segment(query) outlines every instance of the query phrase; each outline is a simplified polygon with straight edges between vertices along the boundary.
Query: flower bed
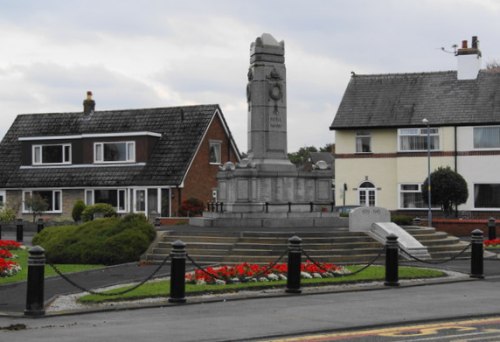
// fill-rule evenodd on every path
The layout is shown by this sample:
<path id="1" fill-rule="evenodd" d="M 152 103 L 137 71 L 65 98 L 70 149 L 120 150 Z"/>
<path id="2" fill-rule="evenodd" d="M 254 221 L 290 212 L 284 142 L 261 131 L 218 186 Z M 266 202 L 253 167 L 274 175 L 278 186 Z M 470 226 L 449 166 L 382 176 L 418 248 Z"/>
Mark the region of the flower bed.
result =
<path id="1" fill-rule="evenodd" d="M 198 269 L 193 272 L 186 274 L 186 282 L 192 284 L 197 284 L 201 285 L 208 284 L 219 284 L 249 282 L 264 282 L 282 280 L 287 280 L 286 275 L 288 272 L 288 267 L 286 263 L 282 263 L 273 265 L 262 265 L 243 263 L 233 266 L 208 267 L 202 270 Z M 344 267 L 339 266 L 329 263 L 324 263 L 320 264 L 314 263 L 309 260 L 301 264 L 301 277 L 306 279 L 315 278 L 327 278 L 349 273 Z"/>
<path id="2" fill-rule="evenodd" d="M 500 238 L 496 238 L 498 239 L 486 240 L 484 242 L 484 246 L 487 248 L 500 248 Z"/>
<path id="3" fill-rule="evenodd" d="M 10 251 L 22 248 L 21 244 L 15 241 L 11 240 L 0 240 L 0 277 L 9 277 L 14 275 L 21 271 L 21 266 L 17 263 L 11 260 L 5 260 L 8 259 L 12 259 L 18 257 Z"/>

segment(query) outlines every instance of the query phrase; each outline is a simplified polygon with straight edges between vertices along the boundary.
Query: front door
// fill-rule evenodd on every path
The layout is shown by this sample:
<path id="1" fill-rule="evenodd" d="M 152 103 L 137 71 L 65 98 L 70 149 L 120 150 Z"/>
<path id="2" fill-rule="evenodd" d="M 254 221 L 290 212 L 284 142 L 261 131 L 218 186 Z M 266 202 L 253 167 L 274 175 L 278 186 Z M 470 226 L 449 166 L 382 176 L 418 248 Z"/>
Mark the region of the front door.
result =
<path id="1" fill-rule="evenodd" d="M 359 201 L 359 205 L 362 206 L 376 206 L 376 189 L 372 182 L 365 182 L 360 185 L 360 186 L 358 190 Z"/>

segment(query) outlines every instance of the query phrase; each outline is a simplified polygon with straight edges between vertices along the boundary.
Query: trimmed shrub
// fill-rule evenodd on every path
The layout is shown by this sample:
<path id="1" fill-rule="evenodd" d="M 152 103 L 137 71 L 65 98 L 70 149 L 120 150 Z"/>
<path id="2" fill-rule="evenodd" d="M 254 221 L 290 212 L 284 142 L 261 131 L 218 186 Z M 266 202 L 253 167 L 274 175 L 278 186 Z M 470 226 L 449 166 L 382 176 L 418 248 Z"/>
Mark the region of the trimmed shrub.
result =
<path id="1" fill-rule="evenodd" d="M 53 263 L 61 263 L 106 264 L 106 265 L 137 261 L 146 250 L 154 239 L 156 235 L 154 227 L 148 223 L 144 215 L 130 214 L 121 219 L 116 217 L 99 219 L 85 223 L 79 226 L 64 226 L 47 228 L 33 238 L 33 244 L 41 245 L 46 251 L 46 258 Z"/>
<path id="2" fill-rule="evenodd" d="M 394 215 L 391 217 L 391 221 L 396 224 L 401 225 L 412 225 L 413 221 L 413 218 L 409 216 L 405 215 Z"/>
<path id="3" fill-rule="evenodd" d="M 117 215 L 116 211 L 115 210 L 110 204 L 102 203 L 96 203 L 96 204 L 88 206 L 84 209 L 81 215 L 83 222 L 87 222 L 93 220 L 95 215 L 96 214 L 100 214 L 104 217 L 116 217 Z"/>
<path id="4" fill-rule="evenodd" d="M 73 209 L 72 210 L 72 217 L 75 222 L 80 222 L 82 218 L 82 212 L 85 210 L 86 206 L 83 200 L 77 200 L 74 205 Z"/>
<path id="5" fill-rule="evenodd" d="M 189 216 L 187 217 L 195 216 L 199 216 L 203 213 L 204 209 L 204 202 L 196 198 L 189 198 L 183 202 L 179 211 L 179 215 L 182 216 Z"/>

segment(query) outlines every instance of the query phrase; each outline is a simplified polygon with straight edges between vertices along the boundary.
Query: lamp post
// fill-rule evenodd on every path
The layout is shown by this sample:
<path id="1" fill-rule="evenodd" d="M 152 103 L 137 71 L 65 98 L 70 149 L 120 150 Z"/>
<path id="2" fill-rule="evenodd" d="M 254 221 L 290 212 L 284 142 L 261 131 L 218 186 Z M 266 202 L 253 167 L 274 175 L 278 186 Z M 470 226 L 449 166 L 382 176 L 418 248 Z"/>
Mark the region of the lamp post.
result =
<path id="1" fill-rule="evenodd" d="M 430 137 L 430 126 L 429 122 L 425 117 L 422 121 L 427 127 L 427 163 L 428 168 L 427 172 L 428 178 L 427 176 L 428 182 L 427 186 L 428 194 L 428 226 L 432 228 L 432 214 L 431 193 L 431 171 L 430 158 L 431 154 Z"/>

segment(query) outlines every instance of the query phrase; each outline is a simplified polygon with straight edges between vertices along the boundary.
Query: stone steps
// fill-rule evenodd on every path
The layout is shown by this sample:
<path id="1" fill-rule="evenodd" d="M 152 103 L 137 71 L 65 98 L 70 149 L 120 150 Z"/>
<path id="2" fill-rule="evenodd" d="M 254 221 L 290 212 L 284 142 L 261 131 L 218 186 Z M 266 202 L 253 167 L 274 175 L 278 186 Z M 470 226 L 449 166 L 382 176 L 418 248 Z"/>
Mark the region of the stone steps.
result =
<path id="1" fill-rule="evenodd" d="M 211 231 L 204 235 L 202 231 L 184 231 L 180 230 L 164 232 L 150 248 L 144 259 L 156 263 L 161 261 L 170 253 L 171 243 L 177 240 L 181 240 L 186 243 L 187 253 L 198 263 L 203 265 L 212 264 L 236 264 L 242 262 L 265 264 L 276 260 L 287 248 L 289 238 L 294 235 L 301 237 L 304 251 L 317 261 L 344 264 L 366 263 L 380 253 L 382 245 L 364 233 L 353 233 L 344 228 L 321 232 L 252 231 L 230 232 L 223 230 L 217 232 Z M 459 239 L 434 229 L 413 227 L 404 227 L 407 231 L 428 248 L 429 253 L 433 259 L 445 259 L 455 256 L 468 244 Z M 463 257 L 471 256 L 469 250 L 461 256 Z M 379 262 L 383 262 L 384 256 L 380 257 Z M 286 255 L 282 261 L 286 262 Z"/>

